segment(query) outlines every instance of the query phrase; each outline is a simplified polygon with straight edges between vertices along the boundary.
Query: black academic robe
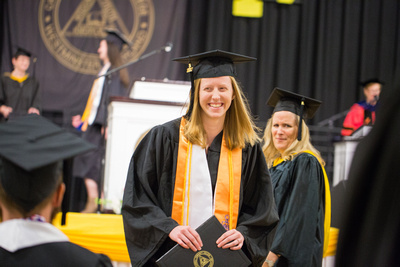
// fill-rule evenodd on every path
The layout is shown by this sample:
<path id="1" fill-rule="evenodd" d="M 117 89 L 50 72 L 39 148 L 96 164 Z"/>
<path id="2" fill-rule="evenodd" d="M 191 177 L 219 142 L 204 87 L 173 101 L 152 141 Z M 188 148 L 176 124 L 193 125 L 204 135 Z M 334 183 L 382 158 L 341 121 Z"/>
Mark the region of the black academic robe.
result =
<path id="1" fill-rule="evenodd" d="M 98 267 L 107 266 L 112 267 L 111 261 L 107 256 L 100 254 L 96 254 L 84 248 L 69 242 L 56 242 L 52 243 L 49 243 L 27 248 L 22 249 L 15 252 L 10 252 L 0 247 L 0 266 L 15 267 L 47 266 L 68 267 Z"/>
<path id="2" fill-rule="evenodd" d="M 274 194 L 280 218 L 272 245 L 271 251 L 282 256 L 276 261 L 276 266 L 316 266 L 320 267 L 322 265 L 324 233 L 324 221 L 325 199 L 324 176 L 323 171 L 319 162 L 313 155 L 306 153 L 300 153 L 291 161 L 285 161 L 270 169 L 271 177 L 274 189 Z"/>
<path id="3" fill-rule="evenodd" d="M 1 77 L 0 90 L 0 105 L 6 105 L 12 107 L 13 111 L 9 116 L 17 116 L 26 115 L 30 107 L 37 108 L 40 112 L 41 108 L 41 98 L 39 89 L 39 85 L 38 81 L 34 78 L 30 76 L 24 81 L 20 83 L 10 78 L 10 73 L 6 73 Z"/>
<path id="4" fill-rule="evenodd" d="M 107 125 L 108 107 L 109 102 L 111 96 L 128 96 L 128 90 L 122 83 L 119 76 L 119 72 L 114 72 L 106 77 L 103 87 L 101 99 L 93 125 L 94 124 L 98 124 L 103 126 Z M 115 67 L 111 67 L 106 71 L 110 71 L 110 70 Z"/>
<path id="5" fill-rule="evenodd" d="M 112 263 L 106 255 L 100 254 L 96 254 L 86 249 L 68 241 L 68 239 L 61 231 L 50 224 L 45 222 L 37 222 L 21 219 L 15 219 L 6 221 L 0 224 L 0 266 L 9 267 L 47 266 L 68 267 L 112 267 Z"/>
<path id="6" fill-rule="evenodd" d="M 105 78 L 100 103 L 95 118 L 92 124 L 88 126 L 87 130 L 82 134 L 82 138 L 96 146 L 96 149 L 75 157 L 74 164 L 74 176 L 82 178 L 90 178 L 98 182 L 100 181 L 102 169 L 101 162 L 104 157 L 105 151 L 105 143 L 103 135 L 101 132 L 102 127 L 107 125 L 107 120 L 108 112 L 107 112 L 109 101 L 111 96 L 128 96 L 128 91 L 121 82 L 119 76 L 119 72 L 115 72 Z"/>
<path id="7" fill-rule="evenodd" d="M 168 236 L 172 229 L 179 225 L 171 218 L 172 206 L 179 140 L 179 132 L 180 118 L 153 128 L 143 139 L 136 149 L 132 157 L 128 173 L 123 200 L 122 212 L 126 239 L 132 266 L 153 266 L 155 261 L 175 244 Z M 276 208 L 273 197 L 271 182 L 263 153 L 259 144 L 252 146 L 248 146 L 242 150 L 242 177 L 241 184 L 238 223 L 236 229 L 242 233 L 245 238 L 244 251 L 250 258 L 254 266 L 261 266 L 269 250 L 267 239 L 268 235 L 278 220 Z M 207 159 L 213 186 L 215 187 L 217 176 L 222 136 L 222 132 L 215 139 L 208 150 Z"/>

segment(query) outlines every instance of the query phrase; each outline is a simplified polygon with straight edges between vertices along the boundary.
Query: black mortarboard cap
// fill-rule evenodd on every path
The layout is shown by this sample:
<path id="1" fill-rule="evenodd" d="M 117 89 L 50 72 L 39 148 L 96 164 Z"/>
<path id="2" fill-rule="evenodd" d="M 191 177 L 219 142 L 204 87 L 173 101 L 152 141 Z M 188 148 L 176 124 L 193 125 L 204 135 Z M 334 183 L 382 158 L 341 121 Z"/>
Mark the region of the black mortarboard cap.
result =
<path id="1" fill-rule="evenodd" d="M 298 94 L 285 90 L 275 87 L 269 98 L 267 104 L 274 107 L 273 113 L 280 111 L 288 111 L 300 116 L 298 136 L 298 140 L 301 140 L 302 127 L 301 126 L 302 119 L 309 119 L 313 117 L 318 109 L 322 102 L 318 100 L 307 97 L 303 95 Z"/>
<path id="2" fill-rule="evenodd" d="M 128 44 L 126 45 L 131 46 L 131 44 L 130 42 L 119 30 L 115 29 L 110 29 L 109 28 L 105 29 L 105 31 L 107 34 L 105 40 L 115 44 L 119 49 L 119 50 L 123 50 L 122 49 L 123 44 Z"/>
<path id="3" fill-rule="evenodd" d="M 192 55 L 174 59 L 172 60 L 181 63 L 188 64 L 189 68 L 193 66 L 193 79 L 195 80 L 199 78 L 209 78 L 225 76 L 236 76 L 236 72 L 234 64 L 253 61 L 257 60 L 255 58 L 233 53 L 220 50 L 214 50 L 206 52 Z"/>
<path id="4" fill-rule="evenodd" d="M 76 155 L 86 152 L 94 148 L 94 146 L 73 134 L 68 132 L 39 115 L 32 114 L 25 116 L 16 118 L 0 125 L 0 182 L 6 193 L 28 212 L 47 197 L 54 191 L 59 178 L 57 174 L 60 168 L 60 161 L 71 158 Z"/>
<path id="5" fill-rule="evenodd" d="M 210 51 L 183 57 L 173 59 L 173 61 L 186 64 L 188 64 L 187 73 L 190 73 L 192 86 L 191 91 L 191 96 L 189 109 L 186 115 L 187 118 L 189 118 L 191 114 L 193 106 L 194 98 L 194 80 L 201 78 L 212 78 L 216 77 L 229 76 L 236 77 L 236 71 L 235 64 L 253 61 L 257 60 L 255 58 L 234 53 L 220 50 L 213 50 Z"/>
<path id="6" fill-rule="evenodd" d="M 15 53 L 14 54 L 14 58 L 16 58 L 21 55 L 28 56 L 28 57 L 32 57 L 32 53 L 29 51 L 21 47 L 17 46 L 17 49 Z"/>
<path id="7" fill-rule="evenodd" d="M 381 80 L 377 78 L 373 78 L 360 82 L 360 85 L 363 87 L 365 87 L 370 84 L 374 83 L 378 83 L 382 85 L 384 85 L 384 82 Z"/>

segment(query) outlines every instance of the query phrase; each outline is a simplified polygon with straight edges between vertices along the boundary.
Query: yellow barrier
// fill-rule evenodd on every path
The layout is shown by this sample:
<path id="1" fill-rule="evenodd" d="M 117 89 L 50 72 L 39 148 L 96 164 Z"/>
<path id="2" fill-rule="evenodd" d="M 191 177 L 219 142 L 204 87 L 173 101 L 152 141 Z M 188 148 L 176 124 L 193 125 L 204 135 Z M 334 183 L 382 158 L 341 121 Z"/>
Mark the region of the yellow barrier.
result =
<path id="1" fill-rule="evenodd" d="M 96 253 L 101 253 L 109 256 L 112 261 L 125 262 L 130 262 L 125 240 L 122 217 L 122 215 L 100 214 L 67 213 L 66 221 L 66 225 L 62 226 L 60 225 L 61 219 L 61 213 L 59 213 L 54 220 L 53 224 L 67 235 L 71 242 L 72 242 L 88 249 Z M 339 231 L 339 229 L 331 227 L 330 230 L 330 240 L 329 240 L 327 256 L 334 256 L 336 253 L 336 249 Z"/>
<path id="2" fill-rule="evenodd" d="M 107 255 L 112 261 L 125 262 L 130 262 L 128 251 L 126 245 L 122 219 L 122 215 L 100 214 L 67 213 L 66 221 L 66 225 L 61 226 L 61 213 L 59 213 L 53 221 L 53 225 L 55 226 L 67 235 L 71 242 L 86 248 L 96 253 L 101 253 Z"/>

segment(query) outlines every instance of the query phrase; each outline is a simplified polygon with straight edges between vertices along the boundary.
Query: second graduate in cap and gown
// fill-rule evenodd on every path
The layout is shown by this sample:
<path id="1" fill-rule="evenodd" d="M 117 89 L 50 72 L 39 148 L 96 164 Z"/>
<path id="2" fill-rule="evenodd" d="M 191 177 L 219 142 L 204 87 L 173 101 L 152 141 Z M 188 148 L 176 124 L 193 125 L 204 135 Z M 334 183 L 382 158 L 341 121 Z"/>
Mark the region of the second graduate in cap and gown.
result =
<path id="1" fill-rule="evenodd" d="M 280 219 L 276 231 L 270 252 L 264 266 L 312 266 L 321 267 L 323 255 L 328 246 L 331 214 L 329 182 L 324 169 L 324 162 L 319 152 L 311 145 L 309 130 L 303 119 L 312 118 L 320 105 L 320 101 L 277 88 L 275 88 L 267 103 L 274 108 L 273 114 L 265 129 L 263 149 L 270 173 L 274 189 L 274 195 Z"/>
<path id="2" fill-rule="evenodd" d="M 41 110 L 41 97 L 38 82 L 33 75 L 28 74 L 28 70 L 31 61 L 32 53 L 22 48 L 18 48 L 12 59 L 12 63 L 14 68 L 12 72 L 5 72 L 1 78 L 0 87 L 0 121 L 9 119 L 11 117 L 16 117 L 32 113 L 36 114 L 40 114 Z"/>
<path id="3" fill-rule="evenodd" d="M 77 155 L 92 150 L 93 146 L 71 133 L 59 127 L 43 117 L 35 114 L 21 116 L 0 125 L 0 266 L 14 267 L 37 266 L 72 266 L 76 267 L 103 266 L 112 266 L 110 259 L 104 255 L 94 253 L 69 241 L 68 237 L 60 230 L 51 224 L 54 215 L 59 211 L 65 190 L 65 186 L 63 182 L 67 177 L 63 177 L 63 161 L 68 160 Z"/>
<path id="4" fill-rule="evenodd" d="M 96 199 L 98 198 L 98 186 L 100 183 L 102 175 L 102 169 L 101 162 L 104 157 L 105 149 L 105 142 L 107 130 L 108 103 L 111 96 L 128 96 L 129 79 L 128 72 L 125 68 L 113 73 L 106 75 L 109 71 L 122 65 L 121 51 L 124 44 L 129 44 L 129 40 L 117 30 L 111 29 L 106 29 L 107 35 L 105 39 L 101 40 L 98 50 L 99 58 L 103 62 L 103 66 L 97 77 L 94 81 L 92 87 L 85 109 L 82 115 L 77 115 L 72 117 L 72 125 L 84 132 L 82 136 L 84 139 L 97 146 L 96 150 L 77 157 L 74 163 L 74 176 L 84 178 L 88 196 L 86 206 L 82 212 L 95 212 L 97 207 Z"/>
<path id="5" fill-rule="evenodd" d="M 124 192 L 122 211 L 126 239 L 132 266 L 154 266 L 157 259 L 178 243 L 183 247 L 198 252 L 201 248 L 202 242 L 195 229 L 214 214 L 227 231 L 216 241 L 219 248 L 237 250 L 242 249 L 251 261 L 253 266 L 260 266 L 268 252 L 267 237 L 278 221 L 269 173 L 246 101 L 236 79 L 234 63 L 247 62 L 255 59 L 235 54 L 217 50 L 178 59 L 176 61 L 188 64 L 192 83 L 189 106 L 185 116 L 155 127 L 144 137 L 132 156 Z"/>

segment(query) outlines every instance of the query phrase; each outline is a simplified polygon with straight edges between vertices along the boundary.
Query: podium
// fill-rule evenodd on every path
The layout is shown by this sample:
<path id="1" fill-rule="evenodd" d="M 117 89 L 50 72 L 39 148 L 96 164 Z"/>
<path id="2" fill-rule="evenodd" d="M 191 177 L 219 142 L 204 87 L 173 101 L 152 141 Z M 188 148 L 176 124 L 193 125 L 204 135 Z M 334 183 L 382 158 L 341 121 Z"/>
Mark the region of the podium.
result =
<path id="1" fill-rule="evenodd" d="M 104 181 L 103 185 L 104 197 L 103 209 L 108 210 L 112 210 L 118 215 L 120 211 L 126 178 L 130 161 L 135 148 L 143 136 L 153 127 L 182 116 L 186 113 L 185 99 L 188 99 L 190 88 L 190 83 L 178 81 L 177 82 L 171 81 L 167 82 L 157 81 L 139 81 L 134 84 L 130 97 L 111 97 L 108 109 L 108 129 L 106 145 Z"/>
<path id="2" fill-rule="evenodd" d="M 334 143 L 334 169 L 333 186 L 337 185 L 340 181 L 348 179 L 348 175 L 351 165 L 354 153 L 359 142 L 369 133 L 373 126 L 363 126 L 358 129 L 350 136 L 344 136 L 342 141 Z"/>
<path id="3" fill-rule="evenodd" d="M 349 171 L 352 161 L 354 153 L 359 142 L 359 140 L 343 140 L 338 142 L 334 143 L 334 168 L 333 187 L 340 183 L 339 182 L 343 180 L 347 180 Z"/>

